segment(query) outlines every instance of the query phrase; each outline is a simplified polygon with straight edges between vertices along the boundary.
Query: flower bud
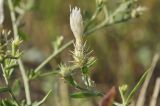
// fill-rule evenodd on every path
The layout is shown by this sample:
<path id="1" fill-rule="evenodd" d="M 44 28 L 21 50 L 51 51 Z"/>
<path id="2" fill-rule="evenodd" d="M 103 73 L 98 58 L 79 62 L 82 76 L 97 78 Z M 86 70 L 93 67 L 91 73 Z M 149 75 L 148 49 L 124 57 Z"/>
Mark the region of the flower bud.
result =
<path id="1" fill-rule="evenodd" d="M 62 64 L 59 66 L 60 70 L 60 75 L 64 76 L 62 77 L 66 77 L 66 76 L 70 75 L 71 71 L 70 72 L 70 67 L 66 65 L 62 65 Z"/>
<path id="2" fill-rule="evenodd" d="M 83 36 L 84 28 L 83 21 L 81 13 L 80 8 L 75 7 L 75 8 L 72 9 L 70 14 L 70 26 L 73 33 L 76 41 L 75 44 L 75 49 L 73 55 L 74 60 L 76 65 L 80 66 L 84 66 L 83 65 L 86 59 L 84 51 L 85 51 L 85 45 L 83 43 Z"/>
<path id="3" fill-rule="evenodd" d="M 82 37 L 84 30 L 83 20 L 82 17 L 81 13 L 80 8 L 74 7 L 76 8 L 74 8 L 71 10 L 69 11 L 71 12 L 70 15 L 70 26 L 76 40 L 76 44 L 78 45 L 82 43 Z"/>
<path id="4" fill-rule="evenodd" d="M 124 94 L 125 94 L 128 88 L 128 85 L 125 84 L 121 86 L 120 85 L 119 90 Z"/>
<path id="5" fill-rule="evenodd" d="M 12 43 L 12 55 L 15 56 L 19 56 L 20 54 L 20 53 L 16 51 L 20 51 L 18 49 L 20 45 L 22 42 L 23 41 L 18 38 L 17 38 L 13 40 Z"/>

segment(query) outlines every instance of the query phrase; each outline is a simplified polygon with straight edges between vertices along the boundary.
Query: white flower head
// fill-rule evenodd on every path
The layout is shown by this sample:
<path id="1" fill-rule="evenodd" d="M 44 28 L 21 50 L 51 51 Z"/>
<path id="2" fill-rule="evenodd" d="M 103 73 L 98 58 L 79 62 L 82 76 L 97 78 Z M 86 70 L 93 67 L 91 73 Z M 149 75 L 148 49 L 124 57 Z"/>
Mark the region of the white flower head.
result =
<path id="1" fill-rule="evenodd" d="M 70 9 L 71 14 L 70 12 L 70 26 L 72 31 L 74 35 L 76 40 L 80 40 L 82 37 L 84 30 L 83 20 L 82 17 L 80 8 L 76 7 L 72 9 Z"/>
<path id="2" fill-rule="evenodd" d="M 4 15 L 3 6 L 3 2 L 5 1 L 1 0 L 0 1 L 0 25 L 3 23 L 4 19 Z"/>

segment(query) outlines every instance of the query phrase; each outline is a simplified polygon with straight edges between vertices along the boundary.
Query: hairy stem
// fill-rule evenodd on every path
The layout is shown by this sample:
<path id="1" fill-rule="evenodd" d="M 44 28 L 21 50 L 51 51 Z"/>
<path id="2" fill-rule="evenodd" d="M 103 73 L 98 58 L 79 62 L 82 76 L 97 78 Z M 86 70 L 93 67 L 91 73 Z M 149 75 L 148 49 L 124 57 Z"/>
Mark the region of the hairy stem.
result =
<path id="1" fill-rule="evenodd" d="M 23 65 L 21 60 L 18 60 L 19 65 L 21 73 L 23 80 L 25 92 L 26 100 L 27 100 L 27 104 L 30 105 L 31 103 L 30 89 L 29 84 L 29 80 L 27 76 Z"/>
<path id="2" fill-rule="evenodd" d="M 30 105 L 31 103 L 30 91 L 29 87 L 29 83 L 28 78 L 25 71 L 24 67 L 21 60 L 19 58 L 18 62 L 20 69 L 23 80 L 25 92 L 27 104 Z M 14 38 L 18 38 L 19 37 L 18 34 L 18 27 L 16 23 L 16 18 L 14 8 L 12 1 L 13 0 L 8 0 L 8 5 L 10 10 L 10 14 L 12 23 L 13 30 Z"/>

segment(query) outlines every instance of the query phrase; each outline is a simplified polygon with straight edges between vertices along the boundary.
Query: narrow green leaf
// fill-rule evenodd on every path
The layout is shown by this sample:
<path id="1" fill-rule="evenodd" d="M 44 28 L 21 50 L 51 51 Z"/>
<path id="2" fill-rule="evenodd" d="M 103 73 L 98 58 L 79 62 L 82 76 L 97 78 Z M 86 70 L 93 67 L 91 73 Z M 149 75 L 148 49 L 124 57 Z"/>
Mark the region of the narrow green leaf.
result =
<path id="1" fill-rule="evenodd" d="M 14 101 L 10 99 L 3 99 L 5 100 L 0 100 L 0 106 L 17 106 L 15 101 Z M 22 106 L 24 106 L 23 104 Z"/>
<path id="2" fill-rule="evenodd" d="M 72 98 L 83 98 L 95 96 L 100 96 L 100 93 L 90 92 L 84 91 L 86 92 L 77 92 L 70 95 Z"/>
<path id="3" fill-rule="evenodd" d="M 20 82 L 17 78 L 13 83 L 12 86 L 12 90 L 17 97 L 20 93 Z"/>
<path id="4" fill-rule="evenodd" d="M 0 93 L 6 92 L 10 90 L 6 87 L 1 87 L 0 89 Z"/>
<path id="5" fill-rule="evenodd" d="M 77 86 L 77 84 L 74 80 L 72 76 L 67 76 L 66 78 L 65 76 L 65 81 L 66 79 L 69 83 L 70 84 L 73 86 Z"/>
<path id="6" fill-rule="evenodd" d="M 65 80 L 68 81 L 69 84 L 78 89 L 82 90 L 86 90 L 86 89 L 81 87 L 73 78 L 72 76 L 69 76 L 65 77 Z"/>
<path id="7" fill-rule="evenodd" d="M 139 88 L 145 80 L 148 74 L 150 75 L 153 71 L 159 59 L 159 54 L 156 54 L 153 59 L 151 66 L 142 76 L 139 81 L 133 89 L 129 95 L 126 100 L 126 105 L 128 105 L 131 99 L 135 93 Z"/>
<path id="8" fill-rule="evenodd" d="M 139 81 L 133 89 L 129 95 L 126 100 L 127 105 L 135 93 L 140 87 L 144 81 L 147 75 L 150 70 L 149 68 L 143 75 L 140 79 Z"/>

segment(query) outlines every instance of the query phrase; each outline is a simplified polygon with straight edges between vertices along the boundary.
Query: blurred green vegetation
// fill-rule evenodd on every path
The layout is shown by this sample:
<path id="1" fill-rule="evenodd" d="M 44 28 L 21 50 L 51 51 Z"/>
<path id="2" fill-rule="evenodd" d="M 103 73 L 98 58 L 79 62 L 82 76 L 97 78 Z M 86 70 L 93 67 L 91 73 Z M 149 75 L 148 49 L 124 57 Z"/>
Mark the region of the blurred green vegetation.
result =
<path id="1" fill-rule="evenodd" d="M 139 18 L 128 21 L 123 23 L 110 26 L 97 31 L 92 34 L 88 36 L 88 44 L 90 48 L 94 50 L 95 55 L 97 58 L 97 63 L 92 73 L 93 79 L 96 83 L 98 88 L 104 91 L 106 91 L 110 88 L 115 85 L 116 86 L 125 83 L 129 84 L 132 87 L 146 69 L 147 69 L 151 62 L 152 57 L 156 51 L 159 51 L 160 43 L 159 29 L 160 25 L 160 18 L 159 11 L 160 9 L 158 5 L 160 1 L 156 0 L 144 0 L 140 3 L 147 7 L 147 11 Z M 82 16 L 91 16 L 95 8 L 95 0 L 89 0 L 86 1 L 82 0 L 81 1 L 75 0 L 49 0 L 43 1 L 45 0 L 40 0 L 35 2 L 35 6 L 34 10 L 30 12 L 25 18 L 29 18 L 31 20 L 25 19 L 27 26 L 23 29 L 28 29 L 27 32 L 29 34 L 33 44 L 43 50 L 47 50 L 49 51 L 44 53 L 49 54 L 52 48 L 48 48 L 50 44 L 56 37 L 56 36 L 63 35 L 66 42 L 74 37 L 70 29 L 69 22 L 69 6 L 78 6 L 81 8 L 84 15 Z M 115 7 L 119 0 L 113 1 L 108 0 L 106 3 L 111 10 Z M 61 58 L 63 61 L 66 57 L 67 59 L 66 54 L 68 54 L 68 50 L 62 53 Z M 53 86 L 50 82 L 48 89 Z M 99 16 L 97 20 L 102 19 Z M 54 80 L 52 76 L 50 80 Z M 154 78 L 159 75 L 154 75 Z M 61 86 L 67 86 L 66 84 Z M 38 37 L 38 42 L 36 41 Z M 159 72 L 155 72 L 159 74 Z"/>
<path id="2" fill-rule="evenodd" d="M 141 0 L 140 2 L 142 5 L 147 7 L 147 11 L 140 17 L 123 23 L 113 25 L 99 30 L 93 33 L 87 37 L 87 42 L 90 48 L 94 50 L 94 54 L 97 59 L 96 65 L 93 69 L 92 76 L 93 80 L 96 82 L 97 88 L 105 92 L 113 86 L 117 86 L 123 83 L 127 83 L 131 87 L 133 87 L 140 77 L 148 67 L 154 54 L 159 51 L 160 45 L 160 15 L 159 13 L 160 9 L 160 0 Z M 63 35 L 66 42 L 74 38 L 70 28 L 69 23 L 69 6 L 77 6 L 81 8 L 84 17 L 90 16 L 93 14 L 95 7 L 95 1 L 93 0 L 35 0 L 35 4 L 34 8 L 25 15 L 23 21 L 25 25 L 22 29 L 28 36 L 28 40 L 24 41 L 26 45 L 26 51 L 34 47 L 38 48 L 47 57 L 52 51 L 51 42 L 55 40 L 57 36 Z M 73 90 L 61 79 L 56 78 L 52 75 L 48 77 L 41 78 L 31 82 L 32 93 L 35 100 L 44 97 L 44 92 L 54 88 L 53 94 L 49 98 L 46 103 L 48 103 L 47 106 L 72 106 L 91 106 L 95 106 L 99 103 L 99 99 L 92 98 L 88 99 L 79 99 L 77 100 L 68 98 L 69 92 Z M 52 69 L 56 69 L 60 61 L 64 62 L 70 60 L 70 56 L 68 50 L 74 48 L 72 47 L 64 51 L 61 55 L 51 62 L 47 68 Z M 106 4 L 108 5 L 111 10 L 115 7 L 119 0 L 111 1 L 112 0 L 107 0 Z M 160 72 L 159 71 L 160 67 L 158 64 L 152 79 L 150 83 L 154 82 L 157 77 L 160 76 Z M 103 17 L 101 16 L 97 17 L 97 23 Z M 149 89 L 152 90 L 153 88 L 152 83 Z M 31 67 L 36 67 L 33 65 L 28 65 Z M 43 90 L 39 89 L 39 88 L 43 87 Z M 148 101 L 151 95 L 147 94 L 149 96 Z"/>

